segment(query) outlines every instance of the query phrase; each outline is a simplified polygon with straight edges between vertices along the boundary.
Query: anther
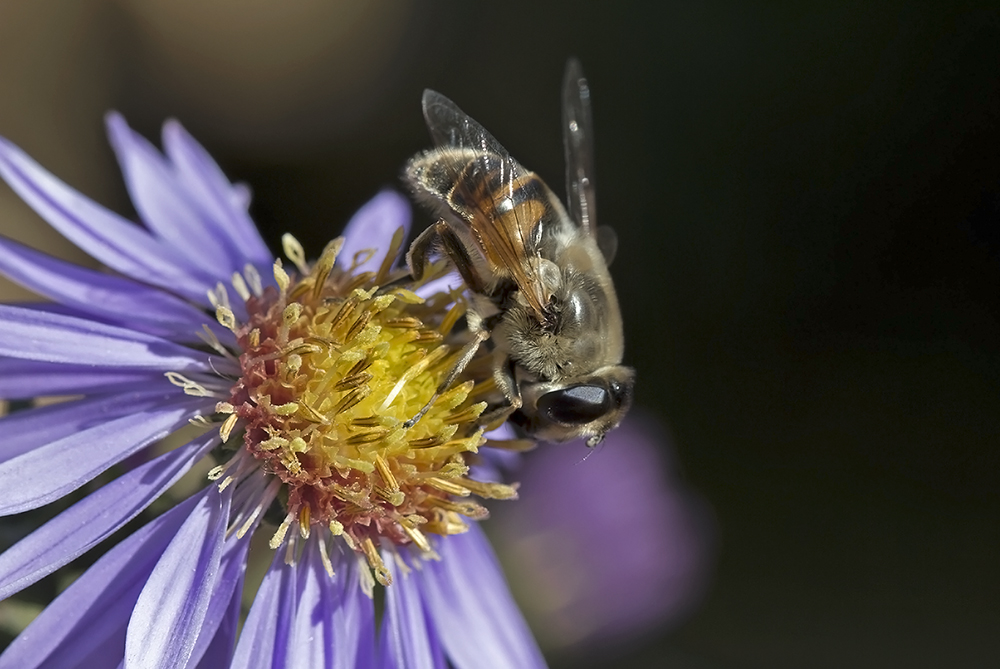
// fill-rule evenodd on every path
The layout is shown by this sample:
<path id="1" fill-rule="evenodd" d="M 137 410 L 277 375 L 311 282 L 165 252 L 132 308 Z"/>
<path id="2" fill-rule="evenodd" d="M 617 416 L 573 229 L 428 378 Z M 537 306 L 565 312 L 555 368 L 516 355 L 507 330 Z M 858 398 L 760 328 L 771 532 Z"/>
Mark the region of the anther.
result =
<path id="1" fill-rule="evenodd" d="M 335 575 L 332 563 L 330 559 L 326 543 L 321 537 L 318 542 L 318 546 L 320 553 L 321 561 L 326 572 L 331 579 Z"/>
<path id="2" fill-rule="evenodd" d="M 273 550 L 277 549 L 284 541 L 285 536 L 293 521 L 295 514 L 291 511 L 289 511 L 273 535 L 269 542 L 269 547 Z"/>
<path id="3" fill-rule="evenodd" d="M 276 259 L 273 265 L 273 275 L 281 293 L 285 293 L 290 285 L 290 280 L 289 276 L 283 267 L 280 259 Z"/>
<path id="4" fill-rule="evenodd" d="M 298 522 L 300 535 L 301 535 L 303 539 L 308 539 L 310 534 L 310 523 L 311 507 L 307 504 L 303 504 L 299 512 L 299 518 Z"/>
<path id="5" fill-rule="evenodd" d="M 232 432 L 239 420 L 239 416 L 235 414 L 229 414 L 219 429 L 220 436 L 223 443 L 228 442 Z"/>
<path id="6" fill-rule="evenodd" d="M 362 548 L 370 566 L 374 572 L 376 580 L 383 586 L 389 586 L 392 582 L 391 574 L 386 567 L 371 538 L 365 538 L 362 543 Z"/>
<path id="7" fill-rule="evenodd" d="M 304 250 L 299 241 L 292 234 L 286 233 L 282 235 L 281 242 L 284 255 L 293 263 L 302 275 L 308 274 L 308 266 L 306 262 Z"/>
<path id="8" fill-rule="evenodd" d="M 260 275 L 255 267 L 249 263 L 244 266 L 243 274 L 250 289 L 255 296 L 261 296 L 263 292 L 263 288 Z"/>
<path id="9" fill-rule="evenodd" d="M 392 491 L 399 491 L 399 485 L 395 477 L 391 471 L 388 463 L 381 454 L 375 454 L 374 463 L 376 468 L 388 489 Z"/>
<path id="10" fill-rule="evenodd" d="M 222 306 L 218 306 L 216 309 L 216 319 L 222 326 L 236 333 L 238 325 L 234 313 L 228 307 Z"/>
<path id="11" fill-rule="evenodd" d="M 250 299 L 251 294 L 242 275 L 238 272 L 234 272 L 231 279 L 232 286 L 244 302 Z"/>

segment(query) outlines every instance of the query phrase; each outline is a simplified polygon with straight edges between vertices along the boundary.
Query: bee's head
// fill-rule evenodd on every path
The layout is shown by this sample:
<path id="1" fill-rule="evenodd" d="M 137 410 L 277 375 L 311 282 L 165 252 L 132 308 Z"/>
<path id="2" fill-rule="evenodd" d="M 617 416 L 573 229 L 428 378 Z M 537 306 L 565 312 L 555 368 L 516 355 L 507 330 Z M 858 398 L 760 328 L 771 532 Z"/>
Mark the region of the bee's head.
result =
<path id="1" fill-rule="evenodd" d="M 534 382 L 520 384 L 523 404 L 512 420 L 535 438 L 557 442 L 562 442 L 577 438 L 586 438 L 588 446 L 596 446 L 606 434 L 620 423 L 631 405 L 634 393 L 635 374 L 633 369 L 620 365 L 601 368 L 592 376 L 567 379 L 561 382 Z"/>

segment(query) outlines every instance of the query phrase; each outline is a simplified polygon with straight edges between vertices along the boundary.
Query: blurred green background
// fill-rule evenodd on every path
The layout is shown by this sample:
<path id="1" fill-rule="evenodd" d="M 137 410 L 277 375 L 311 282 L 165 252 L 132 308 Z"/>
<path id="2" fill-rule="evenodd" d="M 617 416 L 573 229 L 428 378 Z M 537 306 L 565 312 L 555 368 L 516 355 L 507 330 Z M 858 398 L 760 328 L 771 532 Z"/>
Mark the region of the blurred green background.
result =
<path id="1" fill-rule="evenodd" d="M 132 211 L 103 136 L 102 113 L 115 107 L 151 139 L 165 117 L 176 116 L 210 149 L 231 178 L 248 181 L 256 192 L 253 214 L 273 246 L 286 229 L 319 250 L 359 205 L 384 186 L 396 186 L 403 161 L 429 143 L 418 103 L 425 86 L 442 91 L 488 128 L 521 161 L 562 191 L 559 85 L 567 56 L 578 55 L 590 80 L 596 121 L 599 218 L 618 229 L 621 247 L 613 269 L 626 320 L 629 362 L 639 370 L 638 402 L 669 425 L 685 480 L 708 499 L 720 525 L 715 572 L 705 599 L 685 623 L 604 657 L 563 659 L 562 666 L 734 668 L 990 666 L 1000 657 L 1000 157 L 1000 7 L 995 3 L 865 2 L 537 3 L 378 3 L 155 0 L 22 1 L 0 3 L 0 131 L 69 183 L 120 212 Z M 5 188 L 0 189 L 0 227 L 9 235 L 71 257 L 73 252 Z M 4 296 L 24 296 L 3 284 Z"/>

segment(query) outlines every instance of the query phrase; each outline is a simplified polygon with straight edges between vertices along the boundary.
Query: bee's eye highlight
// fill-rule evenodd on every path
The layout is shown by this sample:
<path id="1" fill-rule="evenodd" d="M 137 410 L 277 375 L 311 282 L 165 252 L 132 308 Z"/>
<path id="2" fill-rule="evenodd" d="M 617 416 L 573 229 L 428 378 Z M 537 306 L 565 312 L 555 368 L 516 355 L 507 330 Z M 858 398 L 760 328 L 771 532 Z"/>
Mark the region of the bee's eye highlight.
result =
<path id="1" fill-rule="evenodd" d="M 568 425 L 585 424 L 604 416 L 611 408 L 611 398 L 607 390 L 602 386 L 586 384 L 579 384 L 547 393 L 538 400 L 538 408 L 552 421 Z"/>

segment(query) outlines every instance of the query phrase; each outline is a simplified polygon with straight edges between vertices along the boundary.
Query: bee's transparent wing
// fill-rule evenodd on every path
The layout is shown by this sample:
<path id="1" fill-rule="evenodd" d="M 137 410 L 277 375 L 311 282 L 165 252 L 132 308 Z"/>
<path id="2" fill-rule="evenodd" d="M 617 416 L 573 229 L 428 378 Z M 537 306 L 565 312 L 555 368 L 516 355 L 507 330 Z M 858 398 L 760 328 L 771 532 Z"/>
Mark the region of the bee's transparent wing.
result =
<path id="1" fill-rule="evenodd" d="M 547 189 L 539 178 L 519 164 L 489 132 L 446 97 L 432 90 L 425 90 L 423 98 L 424 115 L 432 137 L 444 157 L 439 164 L 450 173 L 452 187 L 447 196 L 448 204 L 470 225 L 486 259 L 502 273 L 511 277 L 519 287 L 532 308 L 541 319 L 544 309 L 542 287 L 535 274 L 534 264 L 528 258 L 538 257 L 538 225 L 547 207 Z"/>
<path id="2" fill-rule="evenodd" d="M 563 123 L 565 155 L 567 168 L 567 205 L 572 219 L 592 234 L 596 234 L 596 208 L 594 178 L 593 124 L 590 103 L 590 92 L 579 61 L 574 58 L 568 61 L 563 82 Z"/>
<path id="3" fill-rule="evenodd" d="M 510 159 L 509 154 L 497 140 L 481 125 L 464 112 L 451 100 L 438 92 L 428 89 L 424 91 L 422 102 L 425 119 L 436 146 L 472 149 L 480 153 L 493 155 L 501 159 Z"/>

